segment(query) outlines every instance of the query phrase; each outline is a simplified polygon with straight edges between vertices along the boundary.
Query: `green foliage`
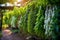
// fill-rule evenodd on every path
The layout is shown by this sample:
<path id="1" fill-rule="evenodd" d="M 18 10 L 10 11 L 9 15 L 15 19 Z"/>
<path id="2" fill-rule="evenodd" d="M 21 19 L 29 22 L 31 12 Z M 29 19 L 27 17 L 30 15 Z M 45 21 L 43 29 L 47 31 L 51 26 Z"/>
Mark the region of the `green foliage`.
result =
<path id="1" fill-rule="evenodd" d="M 18 7 L 14 7 L 13 13 L 14 11 L 13 15 L 15 16 L 19 16 L 21 14 L 20 11 Z"/>
<path id="2" fill-rule="evenodd" d="M 44 37 L 44 25 L 43 27 L 44 23 L 44 14 L 43 16 L 44 11 L 42 9 L 40 5 L 39 10 L 39 12 L 38 10 L 36 21 L 34 29 L 37 36 Z"/>
<path id="3" fill-rule="evenodd" d="M 25 33 L 27 33 L 27 24 L 28 12 L 28 6 L 23 6 L 25 7 L 20 7 L 19 9 L 21 14 L 20 15 L 19 24 L 18 25 L 21 31 Z"/>
<path id="4" fill-rule="evenodd" d="M 32 3 L 33 2 L 30 3 L 27 6 L 25 6 L 25 10 L 27 11 L 25 13 L 24 15 L 22 15 L 22 21 L 21 21 L 21 25 L 23 28 L 24 31 L 26 32 L 25 30 L 27 30 L 30 34 L 33 34 L 31 33 L 32 30 L 31 30 L 31 28 L 33 29 L 34 25 L 35 25 L 35 20 L 34 20 L 36 16 L 35 16 L 37 12 L 34 12 L 37 11 L 38 9 L 37 9 L 38 7 L 37 7 L 35 2 Z M 31 20 L 33 21 L 31 22 Z M 31 23 L 33 23 L 32 25 Z M 31 27 L 29 25 L 31 25 Z M 24 25 L 26 25 L 24 26 Z M 36 7 L 35 6 L 36 6 Z M 36 9 L 37 9 L 37 10 Z M 24 13 L 24 12 L 23 13 Z M 34 16 L 33 15 L 34 15 Z M 33 18 L 34 18 L 34 19 Z M 28 21 L 28 22 L 27 22 Z M 31 23 L 30 22 L 31 22 Z M 33 22 L 34 22 L 34 23 Z M 33 26 L 33 27 L 32 27 Z"/>
<path id="5" fill-rule="evenodd" d="M 3 16 L 3 24 L 8 24 L 8 25 L 11 25 L 13 27 L 17 25 L 22 33 L 23 32 L 23 33 L 27 33 L 32 35 L 37 35 L 38 37 L 44 38 L 45 36 L 46 35 L 46 37 L 52 36 L 52 37 L 55 40 L 55 38 L 54 37 L 57 37 L 56 32 L 59 35 L 59 31 L 58 31 L 60 27 L 59 26 L 60 26 L 59 22 L 60 23 L 59 18 L 58 17 L 60 17 L 59 15 L 60 15 L 59 12 L 60 12 L 60 7 L 58 8 L 58 10 L 55 10 L 55 8 L 54 8 L 55 6 L 54 7 L 48 4 L 51 4 L 52 3 L 53 4 L 60 2 L 59 0 L 55 0 L 54 2 L 53 0 L 34 0 L 28 3 L 26 6 L 18 8 L 18 7 L 14 7 L 14 9 L 12 11 L 5 12 Z M 52 17 L 52 15 L 55 15 Z M 44 23 L 44 21 L 47 21 Z M 48 5 L 49 7 L 47 7 Z M 48 8 L 46 9 L 46 7 Z M 47 12 L 45 13 L 45 12 Z M 44 25 L 46 25 L 44 26 Z M 44 29 L 46 29 L 44 30 Z M 45 18 L 45 19 L 44 18 Z M 44 28 L 45 27 L 45 28 Z M 45 34 L 46 33 L 46 34 Z"/>
<path id="6" fill-rule="evenodd" d="M 36 0 L 38 4 L 43 6 L 47 6 L 48 2 L 47 0 Z"/>
<path id="7" fill-rule="evenodd" d="M 32 13 L 31 11 L 28 15 L 28 32 L 31 33 L 32 33 L 33 30 L 32 29 L 33 25 L 32 27 L 31 17 L 30 17 Z"/>
<path id="8" fill-rule="evenodd" d="M 47 1 L 51 4 L 55 4 L 56 5 L 60 4 L 60 0 L 49 0 Z"/>
<path id="9" fill-rule="evenodd" d="M 16 27 L 17 23 L 17 17 L 13 16 L 12 16 L 10 20 L 11 20 L 11 24 L 10 22 L 11 27 Z"/>
<path id="10" fill-rule="evenodd" d="M 58 10 L 59 10 L 57 6 L 53 6 L 52 8 L 51 5 L 48 9 L 48 6 L 45 12 L 45 21 L 44 19 L 45 23 L 44 21 L 45 33 L 46 37 L 52 37 L 53 40 L 57 40 L 58 38 L 58 34 L 60 37 L 59 32 L 60 34 L 59 30 L 60 28 L 59 27 L 59 22 L 60 24 L 59 19 L 60 21 L 59 16 L 60 15 Z"/>
<path id="11" fill-rule="evenodd" d="M 7 3 L 7 2 L 12 3 L 16 2 L 18 0 L 0 0 L 0 4 Z"/>
<path id="12" fill-rule="evenodd" d="M 10 24 L 10 18 L 12 17 L 13 13 L 13 11 L 9 11 L 4 13 L 6 14 L 3 16 L 3 24 Z"/>
<path id="13" fill-rule="evenodd" d="M 0 4 L 2 4 L 8 2 L 8 0 L 0 0 Z"/>
<path id="14" fill-rule="evenodd" d="M 21 21 L 20 19 L 21 24 L 20 22 L 20 27 L 22 28 L 24 33 L 28 32 L 27 31 L 27 20 L 28 14 L 24 14 L 26 15 L 22 16 Z"/>
<path id="15" fill-rule="evenodd" d="M 60 30 L 60 26 L 59 23 L 60 23 L 59 19 L 60 21 L 59 16 L 60 18 L 59 14 L 60 16 L 59 11 L 60 10 L 58 6 L 57 9 L 53 10 L 56 12 L 54 12 L 55 14 L 53 18 L 53 22 L 52 26 L 53 26 L 51 29 L 53 34 L 51 34 L 53 39 L 53 40 L 57 40 L 60 35 L 59 32 L 60 34 L 59 28 Z"/>
<path id="16" fill-rule="evenodd" d="M 0 39 L 2 36 L 2 32 L 0 30 Z"/>

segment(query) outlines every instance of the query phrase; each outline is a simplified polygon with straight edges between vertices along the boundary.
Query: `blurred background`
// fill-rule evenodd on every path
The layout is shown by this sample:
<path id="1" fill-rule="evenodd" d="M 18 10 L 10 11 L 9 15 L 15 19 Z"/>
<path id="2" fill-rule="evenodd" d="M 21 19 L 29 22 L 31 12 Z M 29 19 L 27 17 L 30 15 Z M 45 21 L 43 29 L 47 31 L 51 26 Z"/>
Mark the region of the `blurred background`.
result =
<path id="1" fill-rule="evenodd" d="M 2 40 L 6 40 L 4 39 L 9 40 L 60 40 L 59 36 L 60 38 L 60 0 L 0 0 L 0 39 Z"/>

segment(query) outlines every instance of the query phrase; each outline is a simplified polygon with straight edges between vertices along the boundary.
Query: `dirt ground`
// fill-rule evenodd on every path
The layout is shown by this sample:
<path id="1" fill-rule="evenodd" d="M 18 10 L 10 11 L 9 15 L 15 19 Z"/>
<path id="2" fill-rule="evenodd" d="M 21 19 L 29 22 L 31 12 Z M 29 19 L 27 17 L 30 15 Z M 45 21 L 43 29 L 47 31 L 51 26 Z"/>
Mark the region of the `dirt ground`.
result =
<path id="1" fill-rule="evenodd" d="M 2 30 L 2 35 L 4 36 L 0 39 L 3 40 L 26 40 L 22 37 L 21 37 L 17 34 L 11 32 L 11 30 L 7 29 L 6 30 Z"/>

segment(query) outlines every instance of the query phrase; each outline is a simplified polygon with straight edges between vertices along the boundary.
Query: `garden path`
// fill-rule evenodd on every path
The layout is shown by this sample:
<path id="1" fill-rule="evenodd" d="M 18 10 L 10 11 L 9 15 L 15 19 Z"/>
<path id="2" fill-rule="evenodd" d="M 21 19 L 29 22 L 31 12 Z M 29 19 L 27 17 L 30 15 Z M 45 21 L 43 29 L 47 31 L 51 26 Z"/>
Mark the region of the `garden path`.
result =
<path id="1" fill-rule="evenodd" d="M 2 29 L 2 33 L 3 37 L 0 39 L 3 40 L 24 40 L 24 39 L 20 37 L 16 34 L 12 33 L 11 30 L 7 29 L 3 30 Z"/>

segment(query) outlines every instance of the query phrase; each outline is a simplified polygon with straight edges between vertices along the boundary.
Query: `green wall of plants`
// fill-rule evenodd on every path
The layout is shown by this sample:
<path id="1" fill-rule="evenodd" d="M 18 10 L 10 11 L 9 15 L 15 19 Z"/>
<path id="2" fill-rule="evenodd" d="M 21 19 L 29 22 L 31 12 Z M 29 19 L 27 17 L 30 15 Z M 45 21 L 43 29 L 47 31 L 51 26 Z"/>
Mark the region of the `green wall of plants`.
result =
<path id="1" fill-rule="evenodd" d="M 26 6 L 18 8 L 16 7 L 13 9 L 13 11 L 8 11 L 8 12 L 5 12 L 4 16 L 3 16 L 3 26 L 5 24 L 11 25 L 11 27 L 14 27 L 12 25 L 16 26 L 17 25 L 20 30 L 18 30 L 23 32 L 29 34 L 29 35 L 35 35 L 43 39 L 46 39 L 50 37 L 50 39 L 57 40 L 58 39 L 58 35 L 60 35 L 59 33 L 60 33 L 59 29 L 60 30 L 60 25 L 59 25 L 60 21 L 59 21 L 60 19 L 59 18 L 60 16 L 59 16 L 60 14 L 59 13 L 60 13 L 60 5 L 59 4 L 60 1 L 59 0 L 34 0 L 28 3 Z M 13 18 L 13 19 L 11 20 L 12 17 L 14 16 L 16 19 Z M 12 20 L 16 22 L 12 22 L 12 24 L 11 23 Z M 52 17 L 52 15 L 55 15 Z M 43 22 L 46 21 L 46 23 Z M 56 8 L 56 10 L 54 8 Z M 46 25 L 45 27 L 44 25 Z M 47 18 L 45 19 L 45 18 Z M 49 18 L 51 18 L 49 19 Z M 51 21 L 51 20 L 53 20 Z M 50 23 L 50 22 L 52 22 Z M 52 5 L 53 4 L 53 5 Z M 56 7 L 55 7 L 56 6 Z M 47 21 L 46 21 L 47 20 Z M 47 33 L 46 33 L 47 32 Z"/>

